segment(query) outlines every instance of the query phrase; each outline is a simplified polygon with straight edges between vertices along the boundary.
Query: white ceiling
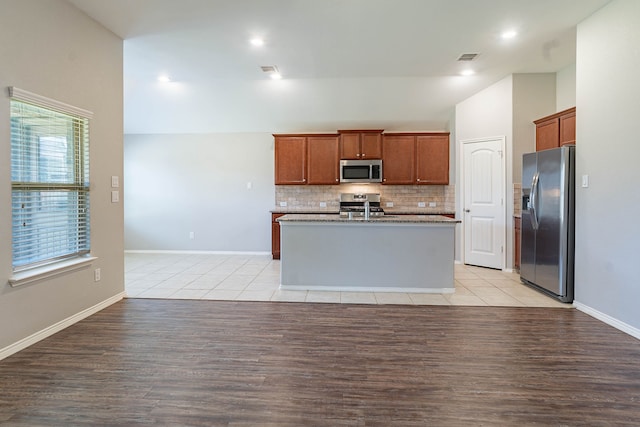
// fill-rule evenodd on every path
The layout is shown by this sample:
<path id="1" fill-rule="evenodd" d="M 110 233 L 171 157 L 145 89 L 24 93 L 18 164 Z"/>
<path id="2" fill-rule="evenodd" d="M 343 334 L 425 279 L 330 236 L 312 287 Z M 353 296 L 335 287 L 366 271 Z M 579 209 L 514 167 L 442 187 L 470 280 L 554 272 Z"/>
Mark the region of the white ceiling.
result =
<path id="1" fill-rule="evenodd" d="M 124 39 L 125 133 L 180 133 L 209 132 L 334 130 L 329 126 L 371 126 L 371 119 L 389 117 L 386 126 L 424 128 L 445 126 L 456 103 L 512 73 L 555 72 L 575 62 L 575 26 L 610 0 L 108 0 L 67 0 Z M 406 121 L 372 108 L 367 93 L 379 91 L 385 105 L 407 101 Z M 277 65 L 284 77 L 282 82 L 271 82 L 259 67 L 263 65 Z M 466 65 L 472 65 L 477 74 L 466 79 L 464 84 L 451 84 Z M 363 97 L 359 102 L 339 110 L 340 93 Z M 160 73 L 168 73 L 174 81 L 170 90 L 155 80 Z M 460 63 L 456 59 L 463 53 L 479 53 L 478 58 L 469 64 Z M 507 41 L 500 39 L 500 32 L 511 28 L 519 31 L 517 38 Z M 292 101 L 285 107 L 282 97 L 294 98 L 295 93 L 308 99 L 306 104 Z M 265 45 L 258 49 L 247 41 L 256 36 L 264 37 Z M 325 111 L 334 105 L 345 120 L 337 120 Z M 285 94 L 267 86 L 275 84 L 283 85 Z"/>

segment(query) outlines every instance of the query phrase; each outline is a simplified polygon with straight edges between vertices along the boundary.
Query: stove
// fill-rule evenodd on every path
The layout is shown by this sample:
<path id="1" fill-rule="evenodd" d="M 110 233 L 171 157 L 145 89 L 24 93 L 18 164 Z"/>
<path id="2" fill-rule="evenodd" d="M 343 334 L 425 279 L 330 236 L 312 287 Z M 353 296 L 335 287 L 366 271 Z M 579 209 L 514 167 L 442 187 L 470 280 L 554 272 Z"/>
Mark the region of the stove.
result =
<path id="1" fill-rule="evenodd" d="M 365 211 L 365 202 L 369 201 L 370 211 L 370 216 L 375 217 L 384 216 L 384 212 L 380 205 L 380 193 L 364 193 L 360 194 L 356 193 L 342 193 L 340 196 L 340 217 L 349 217 L 349 213 L 354 217 L 364 217 Z"/>

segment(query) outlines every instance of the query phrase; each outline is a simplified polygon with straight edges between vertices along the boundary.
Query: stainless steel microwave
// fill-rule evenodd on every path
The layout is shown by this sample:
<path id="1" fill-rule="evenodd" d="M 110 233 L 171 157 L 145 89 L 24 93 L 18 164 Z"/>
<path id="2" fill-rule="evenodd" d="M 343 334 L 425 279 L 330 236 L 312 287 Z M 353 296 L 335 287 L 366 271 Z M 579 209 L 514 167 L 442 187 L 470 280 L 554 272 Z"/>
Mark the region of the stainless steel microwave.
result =
<path id="1" fill-rule="evenodd" d="M 340 160 L 340 183 L 378 183 L 382 182 L 382 160 Z"/>

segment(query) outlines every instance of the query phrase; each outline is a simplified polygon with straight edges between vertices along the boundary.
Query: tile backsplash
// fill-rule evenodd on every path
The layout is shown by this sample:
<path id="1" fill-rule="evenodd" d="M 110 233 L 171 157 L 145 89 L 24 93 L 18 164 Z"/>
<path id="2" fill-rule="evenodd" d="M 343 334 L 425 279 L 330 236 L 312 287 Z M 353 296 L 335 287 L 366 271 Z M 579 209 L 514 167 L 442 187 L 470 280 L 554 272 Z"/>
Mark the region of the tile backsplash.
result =
<path id="1" fill-rule="evenodd" d="M 517 216 L 521 215 L 521 184 L 519 183 L 514 183 L 513 186 L 513 200 L 514 202 L 513 213 L 516 217 Z"/>
<path id="2" fill-rule="evenodd" d="M 312 209 L 316 210 L 339 211 L 339 198 L 341 193 L 380 193 L 382 208 L 388 211 L 404 211 L 408 210 L 428 213 L 455 212 L 455 185 L 402 185 L 360 184 L 342 184 L 338 186 L 334 185 L 320 186 L 321 185 L 300 186 L 282 185 L 276 186 L 275 197 L 275 205 L 277 209 L 298 210 Z M 425 202 L 425 207 L 417 207 L 420 202 Z M 286 202 L 286 207 L 281 207 L 281 202 Z M 393 207 L 386 206 L 388 202 L 393 203 Z M 321 207 L 320 203 L 326 203 L 326 207 Z"/>

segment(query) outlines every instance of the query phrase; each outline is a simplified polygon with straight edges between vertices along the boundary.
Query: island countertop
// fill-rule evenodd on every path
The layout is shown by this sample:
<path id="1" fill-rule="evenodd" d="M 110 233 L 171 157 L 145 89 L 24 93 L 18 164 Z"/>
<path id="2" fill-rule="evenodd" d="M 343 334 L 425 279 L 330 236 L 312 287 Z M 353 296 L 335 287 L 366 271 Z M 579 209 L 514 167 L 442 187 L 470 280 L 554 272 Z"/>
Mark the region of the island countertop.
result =
<path id="1" fill-rule="evenodd" d="M 371 217 L 365 220 L 364 217 L 355 217 L 351 219 L 345 217 L 341 217 L 337 214 L 287 214 L 277 219 L 278 222 L 315 222 L 338 223 L 398 223 L 429 224 L 453 224 L 460 223 L 460 220 L 455 219 L 439 215 L 386 215 L 379 217 Z"/>

